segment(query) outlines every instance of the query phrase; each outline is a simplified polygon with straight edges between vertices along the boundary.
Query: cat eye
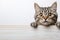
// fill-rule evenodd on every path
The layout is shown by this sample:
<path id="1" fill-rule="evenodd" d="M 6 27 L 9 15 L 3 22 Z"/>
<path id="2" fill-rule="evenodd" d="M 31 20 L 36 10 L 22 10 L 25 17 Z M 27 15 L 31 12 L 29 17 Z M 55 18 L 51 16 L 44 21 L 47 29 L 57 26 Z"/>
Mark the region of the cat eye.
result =
<path id="1" fill-rule="evenodd" d="M 50 16 L 53 14 L 49 13 L 49 17 Z"/>

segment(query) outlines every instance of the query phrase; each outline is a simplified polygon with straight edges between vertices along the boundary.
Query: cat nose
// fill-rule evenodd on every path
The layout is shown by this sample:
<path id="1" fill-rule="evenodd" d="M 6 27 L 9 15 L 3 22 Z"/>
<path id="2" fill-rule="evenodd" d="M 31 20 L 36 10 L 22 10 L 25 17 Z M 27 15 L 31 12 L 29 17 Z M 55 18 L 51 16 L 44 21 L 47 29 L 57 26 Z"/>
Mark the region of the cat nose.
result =
<path id="1" fill-rule="evenodd" d="M 49 16 L 44 16 L 42 17 L 46 20 L 48 17 Z"/>

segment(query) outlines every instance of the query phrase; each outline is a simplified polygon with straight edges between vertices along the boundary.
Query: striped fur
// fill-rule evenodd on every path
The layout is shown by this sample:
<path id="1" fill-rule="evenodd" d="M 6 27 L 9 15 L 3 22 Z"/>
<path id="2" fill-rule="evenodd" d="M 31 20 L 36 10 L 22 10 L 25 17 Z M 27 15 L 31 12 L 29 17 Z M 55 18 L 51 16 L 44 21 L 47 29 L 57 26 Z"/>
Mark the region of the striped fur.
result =
<path id="1" fill-rule="evenodd" d="M 35 21 L 36 22 L 32 22 L 31 25 L 31 26 L 36 28 L 38 25 L 50 26 L 56 24 L 58 15 L 57 14 L 57 3 L 55 2 L 49 7 L 41 7 L 36 3 L 34 3 L 35 13 L 34 17 Z"/>

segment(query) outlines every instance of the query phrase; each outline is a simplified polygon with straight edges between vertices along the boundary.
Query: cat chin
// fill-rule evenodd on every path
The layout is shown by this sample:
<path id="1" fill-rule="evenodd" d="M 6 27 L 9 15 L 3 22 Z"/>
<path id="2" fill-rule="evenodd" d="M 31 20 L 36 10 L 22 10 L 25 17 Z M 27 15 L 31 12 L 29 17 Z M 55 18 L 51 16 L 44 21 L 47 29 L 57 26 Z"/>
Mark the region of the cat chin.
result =
<path id="1" fill-rule="evenodd" d="M 51 25 L 49 24 L 41 24 L 45 26 Z"/>
<path id="2" fill-rule="evenodd" d="M 44 23 L 41 23 L 41 25 L 48 26 L 51 24 L 47 22 Z"/>

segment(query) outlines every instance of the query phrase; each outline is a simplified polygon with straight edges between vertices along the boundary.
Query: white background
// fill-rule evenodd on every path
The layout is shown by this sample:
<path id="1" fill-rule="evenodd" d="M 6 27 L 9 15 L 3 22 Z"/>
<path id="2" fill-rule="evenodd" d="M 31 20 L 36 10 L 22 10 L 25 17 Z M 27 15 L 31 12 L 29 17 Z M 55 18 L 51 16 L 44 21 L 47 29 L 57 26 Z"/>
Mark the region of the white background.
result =
<path id="1" fill-rule="evenodd" d="M 60 40 L 60 30 L 59 30 L 54 26 L 55 27 L 52 26 L 48 28 L 49 27 L 43 27 L 41 26 L 36 29 L 36 30 L 32 28 L 29 26 L 25 26 L 26 25 L 28 25 L 35 20 L 34 19 L 33 16 L 34 18 L 34 11 L 35 13 L 34 8 L 34 2 L 38 3 L 41 7 L 44 6 L 45 7 L 50 6 L 53 2 L 57 1 L 58 5 L 57 9 L 58 7 L 57 11 L 59 16 L 58 19 L 58 21 L 60 21 L 60 17 L 59 19 L 60 15 L 60 0 L 0 0 L 0 40 L 41 40 L 39 39 L 44 40 Z M 23 25 L 23 26 L 16 26 L 17 25 Z M 8 26 L 4 26 L 5 25 L 10 25 Z M 11 26 L 11 25 L 15 25 L 15 26 Z M 3 26 L 1 26 L 2 24 Z"/>
<path id="2" fill-rule="evenodd" d="M 59 21 L 60 13 L 60 0 L 0 0 L 0 25 L 28 25 L 35 20 L 34 19 L 33 16 L 34 18 L 34 2 L 38 3 L 41 7 L 43 6 L 44 7 L 51 6 L 53 2 L 57 1 L 58 6 L 57 9 L 58 7 L 57 11 L 59 16 L 58 19 Z"/>

